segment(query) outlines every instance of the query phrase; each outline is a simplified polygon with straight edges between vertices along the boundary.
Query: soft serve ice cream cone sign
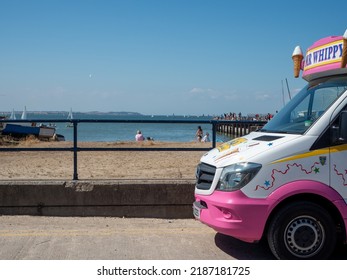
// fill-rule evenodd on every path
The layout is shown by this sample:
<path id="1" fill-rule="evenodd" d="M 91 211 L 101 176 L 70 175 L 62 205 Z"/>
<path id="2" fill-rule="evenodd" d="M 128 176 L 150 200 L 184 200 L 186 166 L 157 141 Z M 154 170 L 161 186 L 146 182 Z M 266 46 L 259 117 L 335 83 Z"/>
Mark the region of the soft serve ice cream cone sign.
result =
<path id="1" fill-rule="evenodd" d="M 327 71 L 337 69 L 346 68 L 347 62 L 347 29 L 343 36 L 332 36 L 324 38 L 314 43 L 307 51 L 305 58 L 303 55 L 300 46 L 297 46 L 294 50 L 292 57 L 294 64 L 294 76 L 297 78 L 301 69 L 303 72 L 302 77 L 309 80 L 316 76 L 316 74 Z"/>

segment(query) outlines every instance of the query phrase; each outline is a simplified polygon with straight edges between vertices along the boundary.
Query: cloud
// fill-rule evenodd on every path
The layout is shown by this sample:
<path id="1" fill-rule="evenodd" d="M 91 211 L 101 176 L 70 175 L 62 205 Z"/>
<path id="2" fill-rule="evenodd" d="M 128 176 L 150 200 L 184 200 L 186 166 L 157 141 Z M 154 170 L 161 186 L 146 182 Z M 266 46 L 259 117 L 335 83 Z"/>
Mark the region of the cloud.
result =
<path id="1" fill-rule="evenodd" d="M 216 90 L 209 88 L 204 88 L 194 87 L 196 88 L 192 88 L 189 92 L 194 98 L 198 97 L 204 99 L 211 99 L 213 100 L 224 97 L 223 96 L 223 94 L 217 90 Z"/>
<path id="2" fill-rule="evenodd" d="M 208 94 L 208 95 L 212 93 L 215 93 L 215 91 L 211 89 L 198 88 L 196 87 L 192 89 L 188 92 L 195 94 Z"/>
<path id="3" fill-rule="evenodd" d="M 256 100 L 265 101 L 266 101 L 272 98 L 269 94 L 257 94 L 255 97 Z"/>
<path id="4" fill-rule="evenodd" d="M 228 101 L 232 101 L 239 100 L 240 99 L 238 95 L 234 93 L 228 93 L 230 94 L 225 94 L 224 93 L 223 98 Z"/>
<path id="5" fill-rule="evenodd" d="M 236 91 L 230 91 L 226 93 L 227 92 L 221 92 L 221 91 L 209 88 L 203 88 L 195 87 L 190 90 L 189 93 L 195 97 L 195 98 L 198 97 L 205 99 L 215 100 L 217 99 L 230 101 L 231 100 L 233 101 L 239 99 L 239 96 L 234 92 Z"/>

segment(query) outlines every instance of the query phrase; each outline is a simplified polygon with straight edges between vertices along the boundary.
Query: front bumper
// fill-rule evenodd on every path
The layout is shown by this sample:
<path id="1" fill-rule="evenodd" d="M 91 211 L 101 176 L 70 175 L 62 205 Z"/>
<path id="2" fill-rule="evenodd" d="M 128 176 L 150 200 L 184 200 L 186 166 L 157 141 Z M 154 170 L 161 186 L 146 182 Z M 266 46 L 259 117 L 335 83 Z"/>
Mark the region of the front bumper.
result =
<path id="1" fill-rule="evenodd" d="M 254 242 L 259 241 L 262 237 L 267 219 L 269 214 L 270 205 L 268 199 L 257 199 L 246 197 L 241 191 L 229 192 L 215 191 L 210 195 L 195 195 L 196 200 L 193 205 L 193 213 L 196 219 L 216 230 L 217 232 L 234 237 L 246 242 Z"/>

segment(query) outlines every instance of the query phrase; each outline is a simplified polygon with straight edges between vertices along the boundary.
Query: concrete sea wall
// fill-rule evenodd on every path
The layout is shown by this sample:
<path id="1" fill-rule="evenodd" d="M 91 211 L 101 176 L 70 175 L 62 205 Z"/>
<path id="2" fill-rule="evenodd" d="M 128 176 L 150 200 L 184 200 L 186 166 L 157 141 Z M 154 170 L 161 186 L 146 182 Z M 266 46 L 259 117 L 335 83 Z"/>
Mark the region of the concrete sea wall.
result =
<path id="1" fill-rule="evenodd" d="M 56 216 L 99 216 L 157 218 L 192 218 L 192 204 L 194 200 L 194 181 L 186 180 L 169 181 L 163 180 L 157 180 L 139 181 L 113 180 L 111 181 L 4 181 L 0 182 L 0 215 L 33 215 Z"/>

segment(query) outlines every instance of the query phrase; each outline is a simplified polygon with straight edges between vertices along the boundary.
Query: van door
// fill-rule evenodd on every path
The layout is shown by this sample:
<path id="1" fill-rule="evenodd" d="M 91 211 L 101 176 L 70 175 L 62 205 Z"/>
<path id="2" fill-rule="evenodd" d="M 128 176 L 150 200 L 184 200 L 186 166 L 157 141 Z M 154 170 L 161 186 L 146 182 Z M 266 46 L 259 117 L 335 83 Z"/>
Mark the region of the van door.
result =
<path id="1" fill-rule="evenodd" d="M 346 109 L 347 107 L 346 105 L 343 111 L 339 114 L 338 118 L 334 121 L 330 130 L 331 132 L 331 136 L 332 144 L 330 148 L 330 185 L 340 193 L 343 198 L 347 201 L 347 113 Z"/>
<path id="2" fill-rule="evenodd" d="M 344 199 L 347 204 L 347 104 L 337 116 L 330 122 L 330 126 L 323 132 L 311 148 L 311 150 L 322 150 L 320 151 L 328 150 L 328 152 L 324 154 L 323 152 L 319 159 L 321 166 L 329 166 L 329 185 L 337 191 Z"/>

